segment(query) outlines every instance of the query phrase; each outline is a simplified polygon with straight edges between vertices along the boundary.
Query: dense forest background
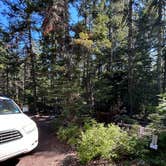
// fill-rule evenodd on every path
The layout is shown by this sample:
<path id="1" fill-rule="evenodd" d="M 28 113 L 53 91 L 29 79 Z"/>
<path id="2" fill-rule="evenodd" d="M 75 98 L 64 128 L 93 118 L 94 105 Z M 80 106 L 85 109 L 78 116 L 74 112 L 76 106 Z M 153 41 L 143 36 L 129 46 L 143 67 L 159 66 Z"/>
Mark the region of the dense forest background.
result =
<path id="1" fill-rule="evenodd" d="M 72 119 L 77 115 L 95 115 L 99 117 L 109 114 L 111 118 L 121 114 L 133 115 L 138 114 L 144 116 L 148 115 L 158 103 L 158 95 L 166 92 L 166 23 L 166 5 L 164 0 L 60 0 L 1 0 L 1 5 L 5 6 L 0 15 L 8 19 L 8 23 L 0 25 L 0 94 L 10 96 L 22 105 L 28 104 L 33 112 L 46 111 L 54 111 L 61 110 Z M 72 12 L 71 8 L 78 11 L 78 19 L 71 21 Z"/>

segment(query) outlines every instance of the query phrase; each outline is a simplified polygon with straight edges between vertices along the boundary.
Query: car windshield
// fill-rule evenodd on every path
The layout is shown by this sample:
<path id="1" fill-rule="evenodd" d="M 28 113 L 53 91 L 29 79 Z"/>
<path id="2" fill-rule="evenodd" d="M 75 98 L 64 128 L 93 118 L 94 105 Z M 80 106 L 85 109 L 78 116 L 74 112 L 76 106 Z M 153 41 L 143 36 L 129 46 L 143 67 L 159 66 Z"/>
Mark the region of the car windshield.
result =
<path id="1" fill-rule="evenodd" d="M 11 100 L 1 100 L 0 98 L 0 115 L 13 114 L 21 113 L 17 105 Z"/>

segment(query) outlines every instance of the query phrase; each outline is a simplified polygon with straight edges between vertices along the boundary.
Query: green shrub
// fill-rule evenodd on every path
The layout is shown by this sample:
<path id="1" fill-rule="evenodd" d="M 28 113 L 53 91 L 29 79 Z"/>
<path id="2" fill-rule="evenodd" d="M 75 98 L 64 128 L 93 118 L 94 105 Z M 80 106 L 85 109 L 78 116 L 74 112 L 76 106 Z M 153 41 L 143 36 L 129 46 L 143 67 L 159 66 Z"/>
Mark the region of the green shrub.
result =
<path id="1" fill-rule="evenodd" d="M 103 124 L 98 124 L 96 123 L 84 132 L 82 132 L 80 142 L 79 140 L 78 153 L 79 157 L 81 162 L 84 163 L 96 158 L 99 157 L 106 159 L 117 159 L 125 155 L 128 155 L 132 150 L 133 152 L 133 147 L 131 143 L 130 138 L 127 133 L 123 131 L 117 126 L 112 124 L 105 128 Z"/>
<path id="2" fill-rule="evenodd" d="M 133 150 L 130 154 L 131 156 L 130 157 L 138 159 L 139 157 L 139 159 L 143 159 L 143 161 L 147 153 L 148 154 L 149 152 L 149 146 L 150 142 L 148 137 L 144 137 L 140 138 L 134 135 L 130 140 L 130 145 L 132 145 L 133 149 Z"/>
<path id="3" fill-rule="evenodd" d="M 71 124 L 67 127 L 60 127 L 57 133 L 59 139 L 64 140 L 62 141 L 67 141 L 68 144 L 75 146 L 77 145 L 78 139 L 81 133 L 81 129 L 76 125 L 75 124 Z"/>
<path id="4" fill-rule="evenodd" d="M 83 131 L 85 131 L 92 128 L 92 126 L 97 126 L 97 124 L 98 124 L 96 120 L 91 118 L 85 118 L 83 121 Z"/>
<path id="5" fill-rule="evenodd" d="M 119 160 L 128 158 L 130 160 L 137 158 L 138 159 L 144 159 L 146 154 L 148 154 L 149 151 L 148 146 L 149 144 L 148 139 L 144 138 L 138 138 L 136 134 L 135 136 L 134 134 L 136 129 L 137 130 L 139 126 L 135 125 L 133 128 L 133 134 L 131 131 L 130 134 L 129 134 L 121 129 L 117 126 L 112 124 L 105 126 L 101 123 L 97 123 L 94 119 L 85 118 L 82 122 L 82 126 L 78 126 L 78 124 L 74 123 L 69 124 L 67 127 L 60 127 L 57 133 L 59 139 L 60 139 L 75 147 L 76 147 L 80 161 L 83 163 L 86 163 L 94 159 L 99 158 L 111 160 Z"/>

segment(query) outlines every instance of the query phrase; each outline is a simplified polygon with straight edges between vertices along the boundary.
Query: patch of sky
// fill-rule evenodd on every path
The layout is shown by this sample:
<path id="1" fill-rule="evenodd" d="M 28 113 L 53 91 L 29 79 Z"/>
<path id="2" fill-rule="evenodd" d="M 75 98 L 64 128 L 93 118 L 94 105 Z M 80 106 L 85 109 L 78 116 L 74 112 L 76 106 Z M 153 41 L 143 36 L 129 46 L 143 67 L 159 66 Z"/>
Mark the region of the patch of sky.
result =
<path id="1" fill-rule="evenodd" d="M 80 21 L 84 19 L 80 16 L 79 15 L 77 8 L 77 4 L 73 5 L 74 4 L 69 4 L 69 8 L 70 20 L 69 22 L 71 26 L 78 23 Z M 70 34 L 72 36 L 76 35 L 75 34 L 71 29 Z"/>
<path id="2" fill-rule="evenodd" d="M 0 25 L 3 27 L 7 27 L 8 26 L 8 22 L 7 18 L 4 13 L 7 9 L 7 7 L 2 3 L 4 2 L 0 1 Z"/>
<path id="3" fill-rule="evenodd" d="M 33 39 L 37 41 L 38 39 L 39 41 L 42 35 L 41 26 L 42 28 L 43 17 L 37 14 L 38 13 L 33 13 L 32 16 L 32 18 L 34 26 L 32 33 L 33 33 Z"/>

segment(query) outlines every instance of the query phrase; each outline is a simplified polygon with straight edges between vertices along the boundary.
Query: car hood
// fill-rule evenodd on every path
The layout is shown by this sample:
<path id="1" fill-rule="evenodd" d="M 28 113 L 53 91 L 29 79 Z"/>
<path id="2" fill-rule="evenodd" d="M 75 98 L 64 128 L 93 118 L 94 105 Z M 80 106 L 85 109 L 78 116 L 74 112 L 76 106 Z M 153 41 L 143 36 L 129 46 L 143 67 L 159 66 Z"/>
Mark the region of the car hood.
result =
<path id="1" fill-rule="evenodd" d="M 34 123 L 29 117 L 22 113 L 18 114 L 14 114 L 4 115 L 0 115 L 0 132 L 2 131 L 16 129 L 21 129 L 25 126 L 31 124 L 29 123 Z"/>

